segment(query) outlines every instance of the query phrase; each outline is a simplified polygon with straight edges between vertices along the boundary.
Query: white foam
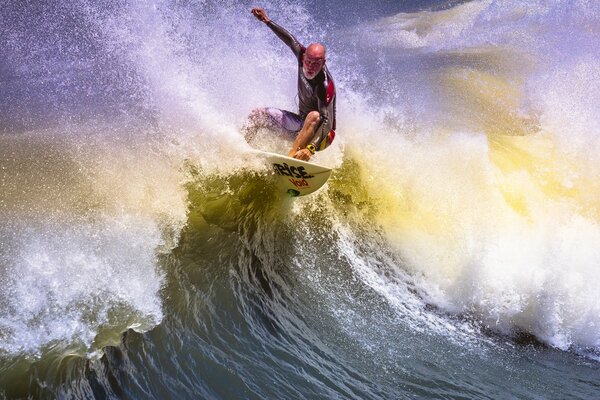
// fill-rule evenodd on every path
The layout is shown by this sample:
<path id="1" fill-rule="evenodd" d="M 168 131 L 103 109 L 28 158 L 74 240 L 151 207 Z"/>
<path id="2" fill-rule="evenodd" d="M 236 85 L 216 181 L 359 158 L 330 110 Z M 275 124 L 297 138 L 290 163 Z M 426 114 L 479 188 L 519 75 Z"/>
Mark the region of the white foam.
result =
<path id="1" fill-rule="evenodd" d="M 81 353 L 90 350 L 99 330 L 109 324 L 119 333 L 128 328 L 129 321 L 140 323 L 147 329 L 163 319 L 159 292 L 163 279 L 156 265 L 155 250 L 159 243 L 160 233 L 153 222 L 128 215 L 123 215 L 88 224 L 56 222 L 21 227 L 15 236 L 18 241 L 14 246 L 15 250 L 3 277 L 4 295 L 2 299 L 3 314 L 0 318 L 0 330 L 3 334 L 0 350 L 10 353 L 38 353 L 41 348 L 60 343 L 69 348 L 69 343 Z M 96 348 L 115 343 L 95 343 Z"/>
<path id="2" fill-rule="evenodd" d="M 446 11 L 403 14 L 374 23 L 365 38 L 370 46 L 396 49 L 419 46 L 424 53 L 411 53 L 415 66 L 428 64 L 419 54 L 440 53 L 439 65 L 422 71 L 425 83 L 420 90 L 436 92 L 436 96 L 416 103 L 423 108 L 419 114 L 434 117 L 428 124 L 412 124 L 409 115 L 411 100 L 423 98 L 419 90 L 401 102 L 389 97 L 380 99 L 376 109 L 363 103 L 364 119 L 346 130 L 346 153 L 360 160 L 370 194 L 379 208 L 376 221 L 383 226 L 393 246 L 416 274 L 423 275 L 427 300 L 451 313 L 469 314 L 487 326 L 504 333 L 530 332 L 546 343 L 562 349 L 597 349 L 600 343 L 599 312 L 600 214 L 597 207 L 600 177 L 598 152 L 600 115 L 597 106 L 600 96 L 597 44 L 591 39 L 599 10 L 590 8 L 588 3 L 534 3 L 474 1 Z M 390 104 L 397 105 L 394 118 L 404 122 L 391 126 L 380 112 Z M 501 57 L 489 57 L 489 46 L 502 46 L 507 52 Z M 518 67 L 524 56 L 532 59 L 531 67 L 507 69 L 504 63 Z M 444 50 L 465 56 L 444 59 Z"/>

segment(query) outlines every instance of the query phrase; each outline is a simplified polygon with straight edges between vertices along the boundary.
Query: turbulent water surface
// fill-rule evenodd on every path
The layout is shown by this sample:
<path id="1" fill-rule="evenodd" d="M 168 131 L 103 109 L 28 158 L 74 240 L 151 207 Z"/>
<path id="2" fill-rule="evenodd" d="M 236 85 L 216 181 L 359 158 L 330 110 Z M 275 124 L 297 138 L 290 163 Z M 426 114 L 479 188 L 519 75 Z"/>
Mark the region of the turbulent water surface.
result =
<path id="1" fill-rule="evenodd" d="M 208 398 L 213 399 L 600 398 L 600 41 L 600 6 L 591 0 L 512 0 L 360 2 L 270 1 L 262 4 L 273 18 L 305 43 L 321 41 L 328 45 L 327 61 L 338 90 L 338 134 L 333 145 L 314 159 L 335 169 L 327 185 L 314 195 L 293 199 L 279 196 L 272 187 L 270 171 L 256 159 L 241 133 L 252 108 L 270 106 L 295 110 L 295 62 L 290 51 L 248 12 L 255 3 L 232 1 L 121 0 L 25 1 L 4 0 L 0 9 L 0 333 L 0 398 Z"/>

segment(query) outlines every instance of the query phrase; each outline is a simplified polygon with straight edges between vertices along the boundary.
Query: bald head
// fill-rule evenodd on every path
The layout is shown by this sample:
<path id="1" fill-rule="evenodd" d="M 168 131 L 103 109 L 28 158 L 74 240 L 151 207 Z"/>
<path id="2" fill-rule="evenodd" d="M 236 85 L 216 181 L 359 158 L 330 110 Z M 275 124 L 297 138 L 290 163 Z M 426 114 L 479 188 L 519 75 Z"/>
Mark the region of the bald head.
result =
<path id="1" fill-rule="evenodd" d="M 325 59 L 326 54 L 326 50 L 324 45 L 320 43 L 313 43 L 308 46 L 306 50 L 306 54 L 311 58 L 316 59 Z"/>
<path id="2" fill-rule="evenodd" d="M 318 43 L 313 43 L 308 46 L 303 56 L 303 70 L 304 76 L 308 79 L 313 79 L 322 69 L 325 63 L 325 58 L 326 52 L 325 48 L 322 44 Z"/>

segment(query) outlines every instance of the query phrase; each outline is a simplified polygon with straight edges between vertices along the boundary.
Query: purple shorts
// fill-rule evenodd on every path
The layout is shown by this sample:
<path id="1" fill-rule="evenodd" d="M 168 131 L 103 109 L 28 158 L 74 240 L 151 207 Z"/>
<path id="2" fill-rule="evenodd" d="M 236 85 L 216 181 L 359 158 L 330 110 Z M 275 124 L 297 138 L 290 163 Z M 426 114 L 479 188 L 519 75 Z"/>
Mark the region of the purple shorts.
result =
<path id="1" fill-rule="evenodd" d="M 271 119 L 272 123 L 282 129 L 284 133 L 288 134 L 292 141 L 294 140 L 301 129 L 303 125 L 303 119 L 299 115 L 286 110 L 283 110 L 275 108 L 266 108 L 265 111 L 269 118 Z"/>

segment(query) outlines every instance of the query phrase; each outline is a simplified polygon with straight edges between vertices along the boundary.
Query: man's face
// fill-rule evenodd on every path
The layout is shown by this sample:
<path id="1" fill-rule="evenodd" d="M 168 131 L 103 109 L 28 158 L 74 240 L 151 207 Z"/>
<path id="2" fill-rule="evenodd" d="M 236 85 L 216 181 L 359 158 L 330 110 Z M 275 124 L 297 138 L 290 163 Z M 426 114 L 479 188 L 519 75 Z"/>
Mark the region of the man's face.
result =
<path id="1" fill-rule="evenodd" d="M 308 79 L 313 79 L 321 70 L 325 62 L 325 58 L 319 55 L 312 55 L 307 52 L 303 57 L 303 70 L 304 76 Z"/>

